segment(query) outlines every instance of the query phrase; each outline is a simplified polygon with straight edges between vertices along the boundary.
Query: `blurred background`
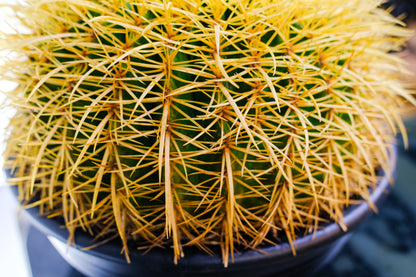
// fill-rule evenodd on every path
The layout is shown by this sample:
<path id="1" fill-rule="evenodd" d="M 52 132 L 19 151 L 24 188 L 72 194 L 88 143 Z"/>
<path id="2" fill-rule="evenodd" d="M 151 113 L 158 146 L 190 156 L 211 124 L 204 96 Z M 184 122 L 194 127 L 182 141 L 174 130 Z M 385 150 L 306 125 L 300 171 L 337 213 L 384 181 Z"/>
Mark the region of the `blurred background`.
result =
<path id="1" fill-rule="evenodd" d="M 401 148 L 399 158 L 396 181 L 391 193 L 379 213 L 358 230 L 337 258 L 315 275 L 325 277 L 334 276 L 363 277 L 367 276 L 376 277 L 389 277 L 414 276 L 416 269 L 416 145 L 416 110 L 410 107 L 405 112 L 410 141 L 408 149 Z M 49 245 L 45 237 L 39 233 L 18 216 L 18 205 L 7 188 L 3 186 L 5 182 L 3 173 L 0 169 L 0 276 L 23 277 L 82 276 L 65 263 Z M 416 30 L 416 0 L 392 0 L 383 5 L 393 14 L 403 19 L 409 28 Z M 410 88 L 416 89 L 416 34 L 403 51 L 396 54 L 403 57 L 407 61 L 409 70 L 414 74 L 404 78 Z M 13 32 L 16 24 L 7 19 L 8 9 L 0 9 L 0 34 Z M 5 138 L 3 130 L 7 123 L 7 119 L 12 115 L 12 111 L 3 108 L 0 113 L 0 142 Z M 14 88 L 14 84 L 0 80 L 0 91 L 6 92 Z M 0 63 L 11 53 L 0 51 Z M 14 3 L 18 0 L 0 0 L 0 5 L 7 3 Z M 4 98 L 0 92 L 0 104 Z M 3 144 L 0 144 L 0 152 L 3 152 Z M 2 163 L 2 159 L 0 154 L 0 168 Z"/>
<path id="2" fill-rule="evenodd" d="M 17 204 L 10 194 L 8 189 L 2 186 L 5 182 L 5 177 L 2 169 L 3 159 L 2 155 L 4 147 L 3 141 L 4 139 L 4 129 L 7 125 L 8 119 L 12 115 L 12 111 L 8 110 L 3 107 L 4 96 L 3 93 L 11 90 L 16 86 L 12 83 L 0 80 L 0 154 L 0 240 L 0 276 L 9 277 L 28 277 L 32 276 L 30 270 L 29 262 L 26 253 L 26 249 L 22 233 L 22 229 L 18 226 L 17 216 L 18 210 Z M 0 10 L 0 36 L 4 33 L 14 33 L 13 28 L 18 25 L 7 18 L 7 14 L 11 11 L 2 7 Z M 0 51 L 0 65 L 10 53 L 4 51 Z M 16 0 L 0 0 L 0 6 L 9 3 L 16 3 Z"/>

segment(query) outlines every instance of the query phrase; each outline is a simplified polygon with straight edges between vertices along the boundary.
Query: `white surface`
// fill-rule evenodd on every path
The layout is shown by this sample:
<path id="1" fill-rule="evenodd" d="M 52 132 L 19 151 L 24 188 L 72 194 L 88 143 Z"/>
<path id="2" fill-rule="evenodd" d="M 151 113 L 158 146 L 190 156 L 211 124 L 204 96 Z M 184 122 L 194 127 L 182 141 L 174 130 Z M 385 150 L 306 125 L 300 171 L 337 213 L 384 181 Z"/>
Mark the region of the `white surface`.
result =
<path id="1" fill-rule="evenodd" d="M 28 264 L 28 260 L 26 256 L 21 233 L 17 221 L 17 215 L 18 209 L 17 204 L 12 197 L 13 197 L 7 187 L 2 186 L 0 189 L 0 263 L 0 276 L 9 277 L 26 277 L 31 276 Z"/>
<path id="2" fill-rule="evenodd" d="M 1 170 L 3 161 L 2 155 L 3 151 L 4 129 L 7 124 L 7 118 L 10 113 L 2 109 L 0 112 L 0 153 L 1 151 L 0 160 L 0 276 L 9 277 L 27 277 L 31 276 L 25 250 L 24 245 L 17 221 L 17 204 L 12 197 L 10 192 L 7 188 L 3 186 L 5 182 L 3 171 Z M 8 33 L 12 32 L 12 29 L 7 25 L 12 24 L 16 26 L 3 13 L 8 11 L 0 8 L 0 31 Z M 0 91 L 6 91 L 11 89 L 14 85 L 8 82 L 0 81 Z M 0 52 L 0 62 L 7 56 L 7 52 Z M 0 4 L 16 2 L 12 0 L 0 0 Z M 3 101 L 4 97 L 0 92 L 0 103 Z"/>

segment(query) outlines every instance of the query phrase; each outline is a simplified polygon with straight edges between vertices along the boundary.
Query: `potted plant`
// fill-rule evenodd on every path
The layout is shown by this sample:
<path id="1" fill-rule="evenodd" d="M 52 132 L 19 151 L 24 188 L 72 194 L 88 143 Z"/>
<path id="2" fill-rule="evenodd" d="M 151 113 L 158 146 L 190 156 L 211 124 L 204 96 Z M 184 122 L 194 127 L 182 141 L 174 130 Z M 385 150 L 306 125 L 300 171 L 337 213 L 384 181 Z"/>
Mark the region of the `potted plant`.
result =
<path id="1" fill-rule="evenodd" d="M 16 187 L 19 200 L 33 213 L 41 215 L 37 222 L 61 252 L 76 268 L 89 275 L 165 274 L 162 270 L 174 270 L 178 276 L 197 274 L 261 274 L 254 266 L 266 268 L 265 274 L 277 269 L 274 263 L 279 262 L 283 272 L 296 263 L 312 264 L 323 249 L 334 249 L 334 241 L 357 224 L 357 218 L 365 217 L 383 196 L 394 167 L 394 134 L 404 129 L 399 114 L 402 103 L 413 100 L 400 84 L 402 61 L 388 52 L 399 50 L 409 35 L 400 22 L 378 7 L 379 1 L 261 0 L 257 1 L 67 0 L 27 0 L 25 4 L 14 5 L 15 16 L 30 31 L 2 37 L 6 47 L 15 54 L 2 65 L 2 77 L 17 82 L 19 87 L 6 95 L 17 111 L 9 126 L 5 164 L 10 183 Z M 82 252 L 79 247 L 93 248 Z"/>

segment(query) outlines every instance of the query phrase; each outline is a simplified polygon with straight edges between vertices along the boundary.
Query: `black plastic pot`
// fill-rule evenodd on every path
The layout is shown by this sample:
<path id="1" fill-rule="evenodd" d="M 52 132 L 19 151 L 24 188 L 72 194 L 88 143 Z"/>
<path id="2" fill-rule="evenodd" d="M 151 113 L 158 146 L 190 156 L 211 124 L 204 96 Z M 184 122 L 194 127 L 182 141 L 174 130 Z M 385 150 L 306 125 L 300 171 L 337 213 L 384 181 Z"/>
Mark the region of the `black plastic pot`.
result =
<path id="1" fill-rule="evenodd" d="M 146 254 L 136 251 L 130 252 L 131 264 L 127 263 L 123 254 L 120 254 L 121 244 L 114 242 L 86 251 L 80 249 L 92 244 L 90 235 L 82 233 L 76 233 L 76 247 L 67 245 L 68 232 L 57 221 L 38 216 L 38 212 L 35 208 L 24 210 L 33 225 L 45 234 L 49 240 L 68 263 L 83 274 L 93 277 L 142 276 L 160 277 L 173 276 L 224 276 L 228 277 L 259 276 L 306 276 L 331 260 L 341 249 L 350 236 L 352 231 L 373 213 L 366 202 L 353 206 L 346 210 L 344 220 L 349 229 L 346 233 L 336 224 L 331 224 L 313 234 L 297 239 L 296 246 L 297 256 L 293 255 L 289 244 L 285 243 L 261 249 L 262 253 L 252 250 L 234 254 L 234 263 L 230 263 L 227 269 L 223 267 L 221 256 L 210 256 L 204 253 L 192 252 L 185 252 L 185 257 L 179 260 L 178 265 L 174 264 L 171 250 L 155 249 Z M 378 207 L 382 201 L 389 187 L 389 178 L 384 175 L 377 187 L 371 194 L 371 201 Z M 393 158 L 393 164 L 396 163 L 396 151 Z"/>

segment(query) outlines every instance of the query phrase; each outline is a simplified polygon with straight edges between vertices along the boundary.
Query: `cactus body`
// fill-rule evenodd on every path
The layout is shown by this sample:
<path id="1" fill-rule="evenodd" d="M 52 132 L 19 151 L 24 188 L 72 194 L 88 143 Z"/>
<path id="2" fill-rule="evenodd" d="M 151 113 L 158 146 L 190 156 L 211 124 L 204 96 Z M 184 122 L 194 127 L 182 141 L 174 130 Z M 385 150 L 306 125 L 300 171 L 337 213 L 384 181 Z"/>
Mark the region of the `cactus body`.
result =
<path id="1" fill-rule="evenodd" d="M 120 237 L 127 257 L 130 243 L 139 248 L 172 245 L 176 258 L 183 256 L 183 246 L 196 246 L 210 253 L 212 245 L 220 245 L 225 265 L 235 249 L 251 249 L 285 240 L 291 242 L 304 232 L 312 232 L 327 220 L 336 221 L 343 227 L 342 214 L 344 207 L 368 196 L 377 179 L 376 170 L 381 167 L 388 172 L 391 136 L 401 125 L 397 109 L 409 95 L 397 81 L 401 61 L 387 53 L 400 48 L 408 34 L 397 21 L 377 7 L 378 1 L 260 0 L 256 1 L 208 0 L 179 1 L 145 0 L 28 0 L 29 6 L 16 6 L 17 16 L 32 32 L 7 37 L 7 44 L 19 57 L 2 66 L 4 77 L 19 82 L 19 87 L 7 96 L 15 103 L 17 112 L 11 123 L 5 166 L 13 173 L 10 182 L 18 185 L 22 198 L 39 207 L 44 214 L 63 217 L 72 237 L 76 228 L 82 228 L 100 238 Z"/>

